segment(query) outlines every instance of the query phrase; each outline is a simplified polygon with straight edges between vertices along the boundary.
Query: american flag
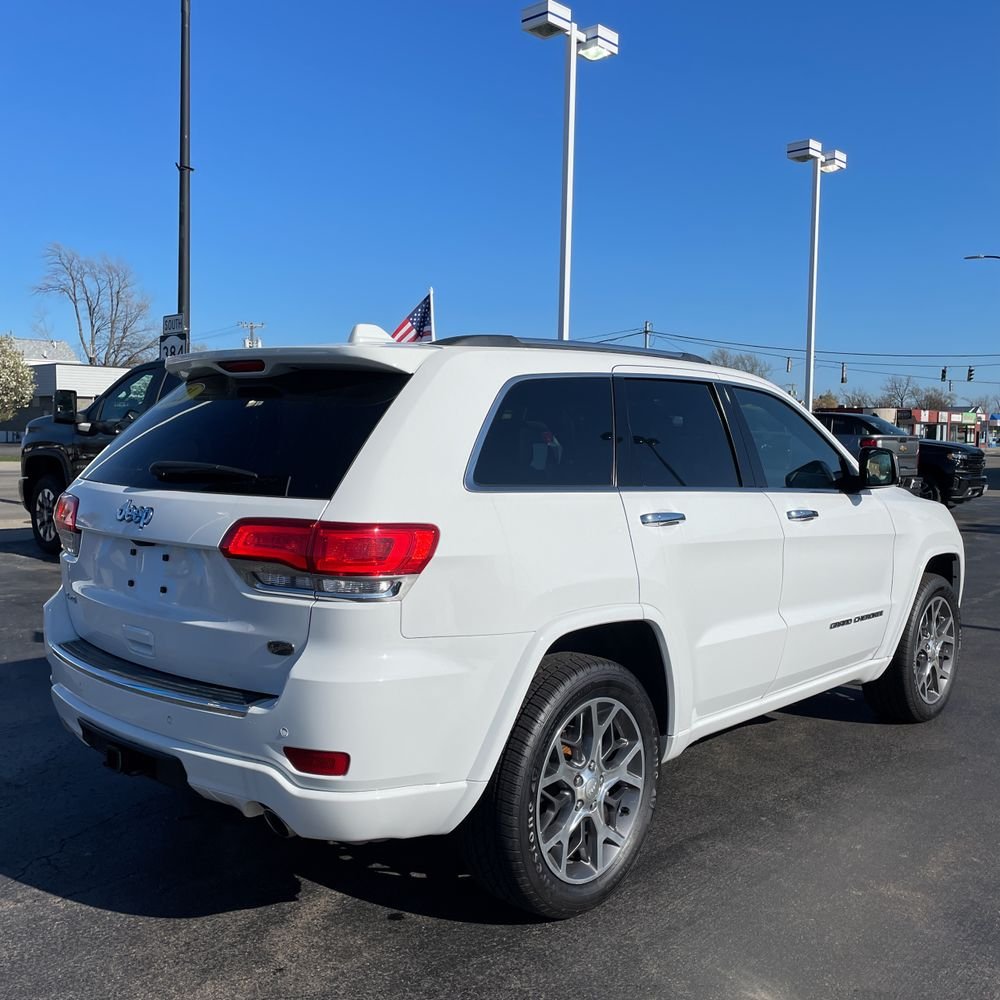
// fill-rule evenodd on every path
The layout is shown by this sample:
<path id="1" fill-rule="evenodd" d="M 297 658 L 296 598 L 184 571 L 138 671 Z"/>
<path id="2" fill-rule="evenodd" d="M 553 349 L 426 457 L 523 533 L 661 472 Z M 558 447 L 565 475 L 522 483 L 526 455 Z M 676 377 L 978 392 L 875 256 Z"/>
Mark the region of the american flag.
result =
<path id="1" fill-rule="evenodd" d="M 431 318 L 431 310 L 430 295 L 427 295 L 418 305 L 400 324 L 393 332 L 391 336 L 400 343 L 409 343 L 434 340 Z"/>

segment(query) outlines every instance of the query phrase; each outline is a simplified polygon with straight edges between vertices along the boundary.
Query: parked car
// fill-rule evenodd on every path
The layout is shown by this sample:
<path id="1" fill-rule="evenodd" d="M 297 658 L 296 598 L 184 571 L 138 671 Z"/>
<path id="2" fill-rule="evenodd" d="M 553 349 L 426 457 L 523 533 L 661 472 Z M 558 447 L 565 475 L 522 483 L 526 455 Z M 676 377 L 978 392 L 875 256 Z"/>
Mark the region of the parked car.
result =
<path id="1" fill-rule="evenodd" d="M 914 438 L 894 425 L 876 415 L 852 413 L 836 410 L 816 410 L 816 416 L 856 456 L 861 446 L 876 444 L 889 448 L 893 441 L 899 441 L 899 448 L 910 448 L 913 441 L 919 441 L 917 464 L 919 482 L 915 485 L 922 497 L 947 504 L 955 504 L 984 495 L 989 486 L 985 473 L 985 453 L 977 447 L 961 443 Z"/>
<path id="2" fill-rule="evenodd" d="M 651 822 L 661 765 L 704 736 L 836 686 L 858 681 L 879 716 L 908 723 L 933 719 L 949 701 L 958 661 L 964 558 L 961 536 L 948 512 L 898 489 L 895 453 L 863 447 L 858 465 L 833 437 L 768 381 L 682 355 L 473 336 L 416 345 L 365 344 L 198 354 L 167 361 L 181 385 L 123 431 L 58 500 L 62 584 L 43 612 L 54 703 L 64 724 L 116 770 L 182 783 L 287 835 L 346 842 L 461 832 L 473 874 L 501 899 L 550 918 L 570 917 L 605 900 L 631 870 Z"/>
<path id="3" fill-rule="evenodd" d="M 164 394 L 179 383 L 176 376 L 166 374 L 163 361 L 136 366 L 115 382 L 82 413 L 77 413 L 77 396 L 71 389 L 56 392 L 55 413 L 30 421 L 22 441 L 19 496 L 30 515 L 35 542 L 46 553 L 57 553 L 61 547 L 53 519 L 55 503 L 61 492 L 120 431 Z"/>

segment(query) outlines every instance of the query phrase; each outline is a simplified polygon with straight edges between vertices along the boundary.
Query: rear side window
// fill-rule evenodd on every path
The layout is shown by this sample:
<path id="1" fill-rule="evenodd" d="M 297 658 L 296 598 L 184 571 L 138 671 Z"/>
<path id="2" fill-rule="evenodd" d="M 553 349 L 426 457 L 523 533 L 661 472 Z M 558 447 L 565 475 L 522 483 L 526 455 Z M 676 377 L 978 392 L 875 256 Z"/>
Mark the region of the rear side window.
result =
<path id="1" fill-rule="evenodd" d="M 164 398 L 98 458 L 86 477 L 97 482 L 141 488 L 304 498 L 331 498 L 356 456 L 409 377 L 405 374 L 329 369 L 304 369 L 262 379 L 229 377 L 218 373 L 190 380 Z"/>
<path id="2" fill-rule="evenodd" d="M 480 450 L 473 472 L 473 481 L 477 486 L 523 488 L 575 488 L 610 487 L 612 483 L 613 448 L 613 423 L 611 377 L 581 376 L 530 378 L 517 382 L 508 389 L 497 408 Z"/>
<path id="3" fill-rule="evenodd" d="M 731 444 L 709 384 L 658 378 L 625 378 L 616 381 L 622 393 L 627 426 L 620 447 L 618 483 L 621 487 L 660 488 L 709 488 L 736 487 L 740 484 Z"/>

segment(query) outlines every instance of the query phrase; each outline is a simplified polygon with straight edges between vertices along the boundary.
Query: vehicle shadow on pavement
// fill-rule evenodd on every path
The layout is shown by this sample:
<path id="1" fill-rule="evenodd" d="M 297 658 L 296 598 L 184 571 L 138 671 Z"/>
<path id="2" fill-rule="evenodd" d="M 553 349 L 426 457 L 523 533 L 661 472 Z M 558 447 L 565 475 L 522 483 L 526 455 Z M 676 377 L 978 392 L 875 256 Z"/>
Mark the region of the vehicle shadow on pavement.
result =
<path id="1" fill-rule="evenodd" d="M 54 563 L 58 562 L 58 555 L 50 555 L 42 552 L 35 543 L 32 528 L 6 528 L 0 530 L 0 553 L 11 553 L 36 559 L 41 562 Z"/>
<path id="2" fill-rule="evenodd" d="M 967 523 L 963 522 L 960 524 L 961 532 L 970 532 L 988 534 L 1000 534 L 1000 524 Z"/>
<path id="3" fill-rule="evenodd" d="M 505 925 L 531 923 L 533 918 L 498 902 L 477 887 L 464 868 L 455 836 L 348 846 L 296 839 L 282 840 L 270 832 L 262 819 L 245 819 L 236 810 L 200 798 L 194 792 L 167 788 L 146 778 L 121 776 L 102 767 L 99 756 L 63 730 L 52 713 L 46 660 L 37 658 L 0 664 L 0 686 L 20 688 L 21 717 L 0 724 L 0 907 L 25 898 L 25 887 L 109 912 L 164 918 L 190 918 L 296 902 L 308 882 L 330 889 L 329 911 L 341 910 L 347 897 L 386 908 L 384 919 L 399 920 L 410 913 L 463 922 Z"/>
<path id="4" fill-rule="evenodd" d="M 779 714 L 831 721 L 878 725 L 884 725 L 866 703 L 863 693 L 859 687 L 842 686 L 787 706 L 779 710 Z"/>

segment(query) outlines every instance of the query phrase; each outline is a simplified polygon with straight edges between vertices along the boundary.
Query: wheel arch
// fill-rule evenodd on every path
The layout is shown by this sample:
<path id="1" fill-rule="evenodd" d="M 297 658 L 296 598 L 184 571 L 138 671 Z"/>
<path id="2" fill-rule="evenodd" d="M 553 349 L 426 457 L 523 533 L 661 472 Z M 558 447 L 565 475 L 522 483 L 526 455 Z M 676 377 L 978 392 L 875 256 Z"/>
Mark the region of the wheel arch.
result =
<path id="1" fill-rule="evenodd" d="M 948 582 L 957 595 L 962 595 L 962 566 L 960 556 L 956 553 L 940 553 L 930 558 L 925 565 L 924 572 L 940 576 Z"/>
<path id="2" fill-rule="evenodd" d="M 26 481 L 25 496 L 25 506 L 30 505 L 32 495 L 36 483 L 44 476 L 50 474 L 58 475 L 66 486 L 73 478 L 69 471 L 68 464 L 63 456 L 55 451 L 31 452 L 24 460 L 24 476 Z"/>
<path id="3" fill-rule="evenodd" d="M 649 697 L 655 711 L 661 737 L 665 737 L 671 730 L 670 717 L 671 698 L 668 666 L 658 632 L 648 620 L 633 619 L 603 623 L 574 630 L 556 639 L 542 656 L 560 652 L 574 652 L 597 656 L 619 663 L 639 680 Z"/>
<path id="4" fill-rule="evenodd" d="M 487 730 L 483 744 L 470 772 L 470 780 L 485 782 L 489 780 L 506 745 L 529 688 L 545 657 L 551 653 L 571 651 L 604 657 L 619 663 L 633 673 L 649 694 L 663 738 L 675 731 L 677 711 L 674 677 L 668 647 L 661 629 L 644 615 L 641 605 L 591 609 L 560 618 L 531 635 L 514 671 L 503 698 Z"/>

